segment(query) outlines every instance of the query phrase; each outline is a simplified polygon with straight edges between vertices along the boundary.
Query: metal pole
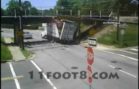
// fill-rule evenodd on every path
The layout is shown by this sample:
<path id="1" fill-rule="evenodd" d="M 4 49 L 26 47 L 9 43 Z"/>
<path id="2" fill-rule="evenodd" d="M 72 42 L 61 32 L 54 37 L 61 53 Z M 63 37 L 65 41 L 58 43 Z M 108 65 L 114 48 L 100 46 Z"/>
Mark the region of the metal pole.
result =
<path id="1" fill-rule="evenodd" d="M 20 46 L 24 51 L 24 40 L 23 37 L 24 39 L 23 34 L 23 29 L 22 16 L 22 12 L 23 8 L 22 10 L 21 0 L 19 0 L 20 12 L 19 20 L 20 30 L 20 38 L 19 36 L 20 40 Z"/>
<path id="2" fill-rule="evenodd" d="M 119 43 L 119 30 L 120 32 L 119 23 L 120 25 L 119 16 L 119 11 L 118 9 L 117 16 L 117 23 L 118 21 L 117 26 L 117 40 Z"/>
<path id="3" fill-rule="evenodd" d="M 90 9 L 90 17 L 92 17 L 92 11 Z"/>
<path id="4" fill-rule="evenodd" d="M 16 24 L 14 22 L 14 44 L 17 44 L 16 32 Z"/>

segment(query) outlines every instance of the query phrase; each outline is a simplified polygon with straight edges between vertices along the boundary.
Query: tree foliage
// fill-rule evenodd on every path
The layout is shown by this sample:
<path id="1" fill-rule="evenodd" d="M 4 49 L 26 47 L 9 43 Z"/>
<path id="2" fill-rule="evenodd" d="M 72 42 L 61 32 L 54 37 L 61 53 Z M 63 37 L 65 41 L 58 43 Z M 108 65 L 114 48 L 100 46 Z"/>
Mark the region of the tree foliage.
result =
<path id="1" fill-rule="evenodd" d="M 80 10 L 82 14 L 89 14 L 90 9 L 91 10 L 95 13 L 95 12 L 99 13 L 97 12 L 102 11 L 102 13 L 111 13 L 109 12 L 114 11 L 116 14 L 119 9 L 121 14 L 126 14 L 124 15 L 128 14 L 128 15 L 133 13 L 136 12 L 137 12 L 137 6 L 139 6 L 131 3 L 132 0 L 58 0 L 57 3 L 56 8 L 54 9 L 58 9 L 60 11 L 65 11 L 65 13 L 67 13 L 66 11 L 73 10 L 74 13 L 75 11 L 77 15 L 77 10 Z"/>
<path id="2" fill-rule="evenodd" d="M 16 14 L 19 15 L 19 2 L 18 2 L 15 0 L 10 0 L 7 5 L 8 6 L 7 9 L 7 14 L 10 15 L 14 15 L 16 10 Z"/>
<path id="3" fill-rule="evenodd" d="M 33 15 L 38 15 L 38 11 L 37 8 L 33 7 L 31 7 L 30 10 L 30 14 Z"/>
<path id="4" fill-rule="evenodd" d="M 17 15 L 19 15 L 20 10 L 19 12 L 20 8 L 19 3 L 17 0 L 10 0 L 7 4 L 6 12 L 7 14 L 5 15 L 11 15 L 9 16 L 13 15 L 12 16 L 16 14 Z M 22 8 L 22 10 L 23 16 L 25 13 L 25 11 L 27 15 L 31 14 L 32 15 L 37 15 L 38 14 L 38 10 L 34 7 L 32 7 L 31 2 L 27 1 L 23 1 L 25 2 L 21 2 L 23 10 Z"/>
<path id="5" fill-rule="evenodd" d="M 23 10 L 24 12 L 23 13 L 27 15 L 31 14 L 29 13 L 31 9 L 32 6 L 30 2 L 28 1 L 24 1 L 22 5 L 23 6 Z M 31 12 L 32 12 L 32 11 L 31 10 Z"/>
<path id="6" fill-rule="evenodd" d="M 99 14 L 100 10 L 102 14 L 108 14 L 106 15 L 111 14 L 109 13 L 113 11 L 116 15 L 119 9 L 120 15 L 132 15 L 136 13 L 137 15 L 138 13 L 138 0 L 57 0 L 57 1 L 56 5 L 54 9 L 46 10 L 44 11 L 46 15 L 47 14 L 54 14 L 54 11 L 55 13 L 57 9 L 58 11 L 58 13 L 62 15 L 69 15 L 72 10 L 72 12 L 73 15 L 77 15 L 78 11 L 80 10 L 81 15 L 89 15 L 90 13 L 91 10 L 94 15 Z M 2 8 L 1 10 L 4 14 L 5 15 L 15 15 L 15 11 L 17 16 L 18 14 L 19 16 L 19 4 L 18 0 L 10 0 L 8 4 L 7 2 L 7 6 L 6 10 L 2 11 Z M 37 15 L 39 14 L 39 10 L 31 5 L 30 1 L 25 1 L 23 2 L 22 3 L 23 11 L 22 11 L 24 15 L 26 11 L 27 16 L 28 15 Z"/>
<path id="7" fill-rule="evenodd" d="M 4 10 L 5 9 L 1 8 L 1 16 L 5 15 L 4 14 Z"/>
<path id="8" fill-rule="evenodd" d="M 28 10 L 28 9 L 32 7 L 31 3 L 28 1 L 24 1 L 23 4 L 23 8 Z"/>

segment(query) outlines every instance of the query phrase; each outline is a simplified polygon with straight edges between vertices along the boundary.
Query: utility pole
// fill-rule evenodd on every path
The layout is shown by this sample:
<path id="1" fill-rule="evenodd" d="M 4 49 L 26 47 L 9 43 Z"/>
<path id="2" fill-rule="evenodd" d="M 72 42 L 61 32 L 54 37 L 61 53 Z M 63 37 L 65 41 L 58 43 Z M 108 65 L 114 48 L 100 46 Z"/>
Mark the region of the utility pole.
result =
<path id="1" fill-rule="evenodd" d="M 20 43 L 20 48 L 24 50 L 24 41 L 23 32 L 23 28 L 22 17 L 22 13 L 23 9 L 21 4 L 21 0 L 19 0 L 20 11 L 19 22 L 19 27 L 20 25 L 19 30 L 19 32 L 20 36 L 19 34 L 20 41 L 19 45 Z"/>

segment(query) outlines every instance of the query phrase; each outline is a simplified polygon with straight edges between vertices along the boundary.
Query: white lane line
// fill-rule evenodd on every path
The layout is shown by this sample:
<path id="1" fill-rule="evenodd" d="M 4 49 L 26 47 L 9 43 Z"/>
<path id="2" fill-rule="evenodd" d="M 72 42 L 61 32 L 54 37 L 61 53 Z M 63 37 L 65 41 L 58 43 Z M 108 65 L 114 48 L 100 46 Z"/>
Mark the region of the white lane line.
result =
<path id="1" fill-rule="evenodd" d="M 127 51 L 121 50 L 118 51 L 125 52 L 131 54 L 138 54 L 136 53 Z"/>
<path id="2" fill-rule="evenodd" d="M 138 61 L 138 59 L 131 57 L 120 54 L 115 53 L 107 51 L 101 50 L 102 51 L 109 53 L 118 55 L 132 60 L 137 61 Z"/>
<path id="3" fill-rule="evenodd" d="M 16 77 L 16 74 L 12 65 L 10 61 L 9 64 L 9 66 L 13 77 Z M 14 79 L 15 83 L 17 89 L 21 89 L 19 82 L 17 78 Z"/>
<path id="4" fill-rule="evenodd" d="M 114 69 L 115 67 L 112 65 L 110 65 L 108 66 Z"/>
<path id="5" fill-rule="evenodd" d="M 132 74 L 122 70 L 118 70 L 126 74 L 135 78 L 138 78 L 136 76 Z"/>
<path id="6" fill-rule="evenodd" d="M 136 76 L 132 74 L 122 70 L 119 70 L 119 71 L 124 73 L 135 78 L 138 78 Z M 111 65 L 108 66 L 114 69 L 117 68 L 115 66 Z"/>
<path id="7" fill-rule="evenodd" d="M 129 50 L 138 51 L 138 49 L 137 49 L 133 48 Z"/>
<path id="8" fill-rule="evenodd" d="M 52 83 L 50 79 L 48 79 L 46 75 L 44 74 L 46 73 L 42 73 L 45 79 L 53 88 L 53 89 L 57 89 L 53 83 Z M 36 63 L 32 60 L 29 61 L 38 69 L 39 73 L 40 72 L 42 71 Z"/>

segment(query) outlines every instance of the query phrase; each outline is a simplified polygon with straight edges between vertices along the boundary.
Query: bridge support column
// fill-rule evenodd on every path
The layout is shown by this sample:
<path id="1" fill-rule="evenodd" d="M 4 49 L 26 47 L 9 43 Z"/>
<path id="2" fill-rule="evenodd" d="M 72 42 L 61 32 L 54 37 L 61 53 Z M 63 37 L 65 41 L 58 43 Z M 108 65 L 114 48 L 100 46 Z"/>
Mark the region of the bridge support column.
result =
<path id="1" fill-rule="evenodd" d="M 80 14 L 80 10 L 78 10 L 78 16 L 80 16 L 81 12 Z"/>
<path id="2" fill-rule="evenodd" d="M 70 14 L 72 17 L 72 10 L 70 10 Z"/>
<path id="3" fill-rule="evenodd" d="M 56 15 L 60 14 L 59 13 L 57 9 L 56 11 Z"/>
<path id="4" fill-rule="evenodd" d="M 90 17 L 92 17 L 92 11 L 90 9 Z"/>
<path id="5" fill-rule="evenodd" d="M 102 17 L 101 10 L 99 11 L 100 17 L 101 18 Z"/>

